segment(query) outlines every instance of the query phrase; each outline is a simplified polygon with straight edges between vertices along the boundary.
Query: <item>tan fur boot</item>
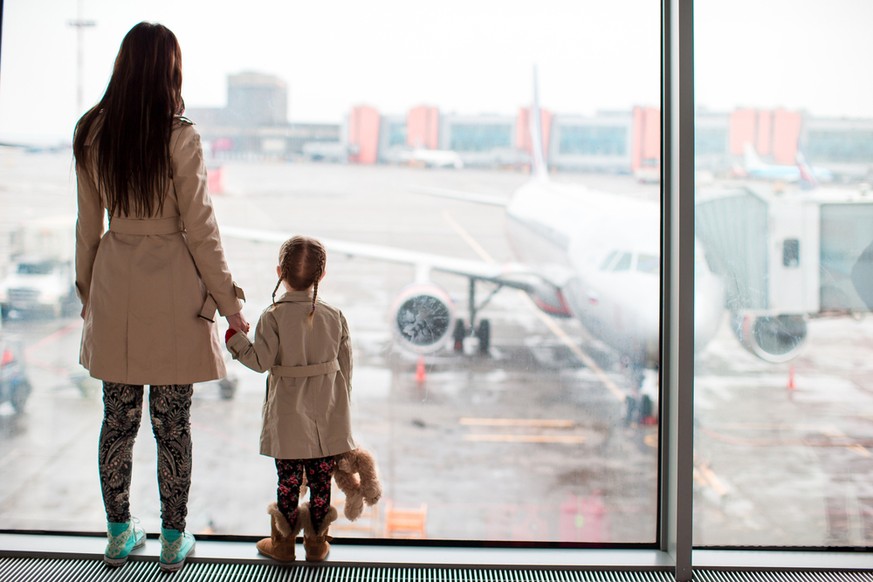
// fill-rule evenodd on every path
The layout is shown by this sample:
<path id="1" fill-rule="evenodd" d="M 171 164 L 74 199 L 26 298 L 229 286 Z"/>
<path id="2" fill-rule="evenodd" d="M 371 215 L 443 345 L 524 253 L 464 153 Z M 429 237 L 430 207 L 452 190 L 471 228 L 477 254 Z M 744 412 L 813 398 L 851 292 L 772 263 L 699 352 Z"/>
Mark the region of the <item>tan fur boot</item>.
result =
<path id="1" fill-rule="evenodd" d="M 301 529 L 301 515 L 299 510 L 294 525 L 290 524 L 278 508 L 277 504 L 274 502 L 267 506 L 268 512 L 271 516 L 271 537 L 259 540 L 256 544 L 259 553 L 281 562 L 295 561 L 295 547 L 296 537 Z"/>
<path id="2" fill-rule="evenodd" d="M 299 520 L 303 523 L 304 541 L 303 539 L 306 556 L 306 560 L 316 562 L 325 560 L 329 554 L 330 548 L 329 542 L 332 538 L 328 534 L 328 530 L 331 523 L 337 519 L 337 512 L 335 508 L 331 506 L 319 528 L 316 532 L 311 519 L 309 503 L 308 502 L 301 505 L 299 512 Z"/>

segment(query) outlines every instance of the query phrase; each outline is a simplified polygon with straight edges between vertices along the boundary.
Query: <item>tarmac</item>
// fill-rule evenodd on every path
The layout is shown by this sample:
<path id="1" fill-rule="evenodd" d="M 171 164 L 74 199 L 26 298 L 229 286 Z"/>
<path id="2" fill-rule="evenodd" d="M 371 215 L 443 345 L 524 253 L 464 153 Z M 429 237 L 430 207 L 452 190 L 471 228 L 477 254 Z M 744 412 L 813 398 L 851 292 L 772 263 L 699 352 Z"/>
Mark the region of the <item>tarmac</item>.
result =
<path id="1" fill-rule="evenodd" d="M 387 319 L 393 299 L 416 275 L 411 267 L 331 255 L 319 295 L 345 312 L 354 346 L 353 428 L 357 442 L 375 454 L 384 490 L 383 500 L 356 522 L 338 521 L 333 534 L 344 537 L 652 545 L 657 537 L 658 426 L 627 419 L 624 397 L 635 390 L 634 372 L 576 321 L 545 318 L 520 291 L 500 290 L 480 316 L 491 320 L 492 346 L 483 356 L 471 344 L 461 354 L 448 350 L 420 359 L 394 344 Z M 807 349 L 791 364 L 765 364 L 743 350 L 726 325 L 697 358 L 695 388 L 695 543 L 702 545 L 870 545 L 873 540 L 873 377 L 870 373 L 873 330 L 870 320 L 832 319 L 811 321 Z M 358 241 L 473 259 L 512 260 L 500 209 L 417 196 L 411 186 L 424 185 L 507 196 L 527 178 L 518 172 L 422 169 L 235 161 L 223 165 L 224 190 L 213 197 L 219 224 Z M 0 405 L 0 529 L 103 531 L 104 521 L 96 464 L 101 413 L 100 386 L 76 363 L 82 323 L 77 316 L 55 319 L 14 314 L 0 332 L 21 345 L 34 391 L 22 416 Z M 229 361 L 229 377 L 237 387 L 231 399 L 223 397 L 218 383 L 197 384 L 193 409 L 194 469 L 188 520 L 193 532 L 256 536 L 268 532 L 266 506 L 276 495 L 273 460 L 257 454 L 265 377 Z M 1 154 L 2 235 L 18 220 L 47 213 L 75 212 L 75 191 L 68 156 Z M 248 297 L 244 313 L 253 325 L 271 298 L 278 245 L 224 239 L 230 269 Z M 158 531 L 159 515 L 154 446 L 146 411 L 135 449 L 131 504 L 148 531 Z M 566 175 L 554 179 L 581 182 L 627 195 L 657 196 L 657 187 L 640 187 L 627 177 Z M 458 302 L 458 314 L 465 317 L 467 281 L 447 274 L 432 277 Z"/>

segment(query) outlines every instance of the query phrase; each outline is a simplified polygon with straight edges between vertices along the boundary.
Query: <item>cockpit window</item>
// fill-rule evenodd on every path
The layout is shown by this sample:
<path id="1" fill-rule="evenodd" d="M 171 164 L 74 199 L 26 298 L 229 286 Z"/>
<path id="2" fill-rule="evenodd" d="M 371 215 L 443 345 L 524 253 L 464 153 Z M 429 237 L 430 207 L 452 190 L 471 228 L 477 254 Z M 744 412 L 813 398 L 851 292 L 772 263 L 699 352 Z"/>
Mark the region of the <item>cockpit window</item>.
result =
<path id="1" fill-rule="evenodd" d="M 658 257 L 648 254 L 640 254 L 637 258 L 636 270 L 643 273 L 652 274 L 659 272 L 659 261 Z"/>
<path id="2" fill-rule="evenodd" d="M 609 270 L 611 264 L 618 253 L 619 252 L 613 249 L 606 257 L 602 262 L 600 266 L 600 270 L 603 271 Z"/>
<path id="3" fill-rule="evenodd" d="M 621 257 L 616 262 L 611 270 L 615 272 L 621 271 L 625 271 L 629 270 L 631 265 L 632 259 L 632 255 L 629 253 L 622 253 Z"/>

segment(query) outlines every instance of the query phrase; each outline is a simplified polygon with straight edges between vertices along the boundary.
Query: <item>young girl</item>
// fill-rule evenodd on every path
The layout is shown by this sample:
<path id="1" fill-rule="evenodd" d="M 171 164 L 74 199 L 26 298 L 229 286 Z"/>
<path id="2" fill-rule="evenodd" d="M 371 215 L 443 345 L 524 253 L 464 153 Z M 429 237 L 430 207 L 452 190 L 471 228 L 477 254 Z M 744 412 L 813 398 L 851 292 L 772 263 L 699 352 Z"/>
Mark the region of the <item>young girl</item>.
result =
<path id="1" fill-rule="evenodd" d="M 267 507 L 271 516 L 271 536 L 256 543 L 260 553 L 280 561 L 294 561 L 296 535 L 303 528 L 306 561 L 325 560 L 329 551 L 326 532 L 338 514 L 330 504 L 331 477 L 336 468 L 337 456 L 356 448 L 351 434 L 350 403 L 352 357 L 347 322 L 339 310 L 317 299 L 318 284 L 325 274 L 326 252 L 321 243 L 309 237 L 295 236 L 281 246 L 277 271 L 279 280 L 273 293 L 273 303 L 260 316 L 253 344 L 244 334 L 227 331 L 227 346 L 233 357 L 251 369 L 260 372 L 269 370 L 268 388 L 263 411 L 261 454 L 275 458 L 278 475 L 277 502 Z M 310 501 L 298 507 L 298 498 L 304 472 L 310 489 Z M 275 295 L 281 284 L 287 291 L 277 299 Z"/>

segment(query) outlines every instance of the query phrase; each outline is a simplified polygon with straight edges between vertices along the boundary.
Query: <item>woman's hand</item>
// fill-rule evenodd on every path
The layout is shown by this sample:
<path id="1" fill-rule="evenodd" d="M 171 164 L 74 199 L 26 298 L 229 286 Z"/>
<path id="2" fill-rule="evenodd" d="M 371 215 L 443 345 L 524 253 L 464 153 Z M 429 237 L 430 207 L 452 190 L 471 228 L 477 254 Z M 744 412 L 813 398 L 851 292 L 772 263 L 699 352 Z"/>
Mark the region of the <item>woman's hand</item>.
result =
<path id="1" fill-rule="evenodd" d="M 241 312 L 233 315 L 226 316 L 226 319 L 230 327 L 231 328 L 244 333 L 248 333 L 250 326 Z"/>

